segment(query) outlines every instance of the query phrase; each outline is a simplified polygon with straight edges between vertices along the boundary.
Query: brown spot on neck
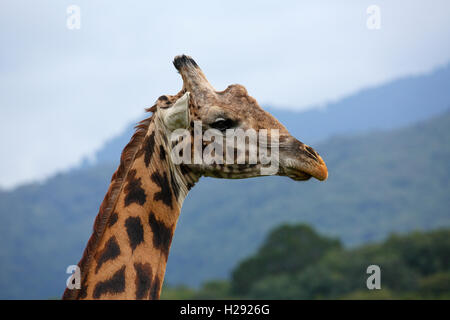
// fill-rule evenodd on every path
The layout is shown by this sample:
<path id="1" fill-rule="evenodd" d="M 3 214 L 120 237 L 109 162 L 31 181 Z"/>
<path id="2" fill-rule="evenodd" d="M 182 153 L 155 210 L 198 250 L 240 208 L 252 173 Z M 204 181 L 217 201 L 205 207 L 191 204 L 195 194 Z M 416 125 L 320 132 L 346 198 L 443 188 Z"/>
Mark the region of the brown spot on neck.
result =
<path id="1" fill-rule="evenodd" d="M 168 179 L 167 172 L 163 172 L 162 174 L 158 172 L 154 172 L 151 176 L 151 178 L 154 183 L 159 186 L 161 190 L 158 192 L 154 194 L 154 200 L 157 201 L 161 200 L 164 204 L 171 208 L 173 208 L 173 195 L 171 186 Z"/>
<path id="2" fill-rule="evenodd" d="M 140 217 L 128 217 L 125 222 L 125 227 L 128 235 L 130 246 L 132 249 L 134 251 L 138 245 L 144 242 L 144 232 L 143 225 L 142 225 Z"/>
<path id="3" fill-rule="evenodd" d="M 117 240 L 115 236 L 112 236 L 106 243 L 104 248 L 103 250 L 99 252 L 99 256 L 97 260 L 97 265 L 95 271 L 96 274 L 104 263 L 109 260 L 113 260 L 119 256 L 121 252 Z"/>
<path id="4" fill-rule="evenodd" d="M 126 195 L 125 200 L 125 206 L 127 206 L 133 203 L 138 203 L 136 204 L 142 205 L 145 203 L 146 199 L 146 195 L 144 190 L 142 187 L 141 177 L 136 177 L 136 169 L 132 169 L 129 173 L 127 179 L 127 184 L 125 188 Z"/>
<path id="5" fill-rule="evenodd" d="M 152 231 L 153 237 L 152 239 L 154 247 L 160 250 L 167 261 L 168 257 L 169 251 L 172 240 L 174 228 L 173 226 L 166 226 L 164 222 L 157 219 L 154 213 L 150 211 L 149 218 L 149 224 Z"/>
<path id="6" fill-rule="evenodd" d="M 149 294 L 151 286 L 152 273 L 152 269 L 149 263 L 142 264 L 144 263 L 134 263 L 134 266 L 136 274 L 135 284 L 136 288 L 136 299 L 140 300 L 145 298 L 149 298 Z"/>
<path id="7" fill-rule="evenodd" d="M 151 287 L 150 294 L 150 299 L 154 300 L 158 300 L 160 297 L 161 283 L 160 278 L 156 275 Z"/>
<path id="8" fill-rule="evenodd" d="M 97 283 L 94 289 L 93 295 L 94 299 L 99 299 L 102 295 L 107 294 L 117 294 L 125 291 L 125 271 L 126 267 L 124 266 L 116 272 L 110 279 Z"/>

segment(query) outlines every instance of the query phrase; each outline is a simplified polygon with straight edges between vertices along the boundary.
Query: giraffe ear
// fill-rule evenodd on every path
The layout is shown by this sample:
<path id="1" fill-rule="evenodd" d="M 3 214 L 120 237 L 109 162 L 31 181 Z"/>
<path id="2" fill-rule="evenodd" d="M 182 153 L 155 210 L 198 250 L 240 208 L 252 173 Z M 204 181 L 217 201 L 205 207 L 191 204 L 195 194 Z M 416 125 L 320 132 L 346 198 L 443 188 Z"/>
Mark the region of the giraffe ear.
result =
<path id="1" fill-rule="evenodd" d="M 173 130 L 187 128 L 189 125 L 189 102 L 190 92 L 186 92 L 183 96 L 178 99 L 170 108 L 166 109 L 163 115 L 163 121 L 165 125 L 170 131 L 175 131 Z"/>

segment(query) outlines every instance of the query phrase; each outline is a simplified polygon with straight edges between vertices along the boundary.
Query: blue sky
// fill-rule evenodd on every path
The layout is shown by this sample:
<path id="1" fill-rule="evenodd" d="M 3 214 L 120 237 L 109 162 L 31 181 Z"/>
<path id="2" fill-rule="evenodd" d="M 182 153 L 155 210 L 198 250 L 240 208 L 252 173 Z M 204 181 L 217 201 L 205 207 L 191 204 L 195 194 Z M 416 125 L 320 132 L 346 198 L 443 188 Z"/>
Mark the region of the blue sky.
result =
<path id="1" fill-rule="evenodd" d="M 181 87 L 181 80 L 171 64 L 174 55 L 184 53 L 194 56 L 215 88 L 223 89 L 230 83 L 241 83 L 263 105 L 299 110 L 319 106 L 369 86 L 373 86 L 403 76 L 425 72 L 450 62 L 450 1 L 286 1 L 282 3 L 273 1 L 178 1 L 103 1 L 99 0 L 43 1 L 4 0 L 0 4 L 0 145 L 2 152 L 0 171 L 0 187 L 7 188 L 47 177 L 53 173 L 76 165 L 82 157 L 90 154 L 106 140 L 140 117 L 144 108 L 151 105 L 159 95 L 176 93 Z M 77 5 L 81 10 L 81 29 L 69 30 L 66 25 L 68 5 Z M 366 23 L 369 16 L 365 10 L 375 3 L 381 10 L 380 30 L 368 30 Z"/>

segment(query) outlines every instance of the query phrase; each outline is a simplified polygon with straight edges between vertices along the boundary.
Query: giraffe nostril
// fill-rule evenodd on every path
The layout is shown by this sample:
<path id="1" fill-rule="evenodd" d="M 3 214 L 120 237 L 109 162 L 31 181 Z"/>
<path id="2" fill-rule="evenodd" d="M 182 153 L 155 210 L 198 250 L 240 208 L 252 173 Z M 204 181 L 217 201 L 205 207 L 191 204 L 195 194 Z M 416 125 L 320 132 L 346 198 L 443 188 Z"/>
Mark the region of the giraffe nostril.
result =
<path id="1" fill-rule="evenodd" d="M 308 154 L 309 155 L 314 159 L 318 161 L 318 156 L 319 156 L 317 152 L 312 148 L 308 146 L 305 146 L 305 148 Z"/>

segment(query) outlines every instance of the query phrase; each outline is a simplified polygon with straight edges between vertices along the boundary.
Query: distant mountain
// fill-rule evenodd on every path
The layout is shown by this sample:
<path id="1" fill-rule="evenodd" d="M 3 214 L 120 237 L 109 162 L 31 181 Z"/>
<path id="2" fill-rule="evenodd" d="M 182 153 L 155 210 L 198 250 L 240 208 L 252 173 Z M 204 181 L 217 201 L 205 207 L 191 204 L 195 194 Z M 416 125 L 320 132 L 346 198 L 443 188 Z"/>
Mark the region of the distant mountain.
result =
<path id="1" fill-rule="evenodd" d="M 207 279 L 225 277 L 238 261 L 254 252 L 270 229 L 283 222 L 304 222 L 312 225 L 322 233 L 340 237 L 347 246 L 384 239 L 390 232 L 405 232 L 417 229 L 426 230 L 450 225 L 450 111 L 429 120 L 406 128 L 385 132 L 375 132 L 349 137 L 336 137 L 317 145 L 329 168 L 329 180 L 323 183 L 312 181 L 301 183 L 280 177 L 273 177 L 237 180 L 202 179 L 186 199 L 176 231 L 168 263 L 166 279 L 171 284 L 183 283 L 197 285 Z M 93 222 L 115 166 L 111 164 L 100 164 L 95 166 L 57 175 L 44 183 L 24 186 L 9 192 L 0 192 L 0 260 L 0 298 L 47 298 L 60 296 L 65 286 L 67 266 L 78 262 L 91 231 Z"/>
<path id="2" fill-rule="evenodd" d="M 450 108 L 450 64 L 444 67 L 423 75 L 405 77 L 374 88 L 368 88 L 341 100 L 330 103 L 323 107 L 313 108 L 303 112 L 288 111 L 268 106 L 264 107 L 286 126 L 291 133 L 305 143 L 312 144 L 336 135 L 349 135 L 383 129 L 383 130 L 392 129 L 409 125 L 421 120 L 427 119 L 440 113 Z M 97 163 L 112 163 L 117 164 L 122 150 L 131 137 L 134 124 L 128 127 L 122 134 L 108 141 L 96 154 Z"/>

